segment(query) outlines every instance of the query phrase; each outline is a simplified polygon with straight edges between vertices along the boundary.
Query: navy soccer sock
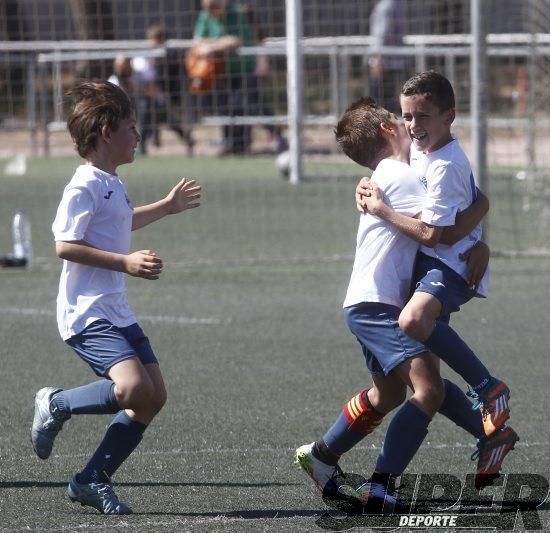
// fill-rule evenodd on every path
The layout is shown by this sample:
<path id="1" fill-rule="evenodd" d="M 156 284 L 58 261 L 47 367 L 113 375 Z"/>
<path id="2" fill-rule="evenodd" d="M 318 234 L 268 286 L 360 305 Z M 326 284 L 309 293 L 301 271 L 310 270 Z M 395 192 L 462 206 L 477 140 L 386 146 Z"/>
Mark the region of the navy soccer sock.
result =
<path id="1" fill-rule="evenodd" d="M 384 415 L 376 411 L 369 402 L 367 394 L 367 389 L 358 394 L 345 404 L 341 413 L 335 422 L 323 437 L 323 441 L 333 454 L 339 456 L 348 451 L 367 435 L 373 431 L 381 422 Z"/>
<path id="2" fill-rule="evenodd" d="M 438 320 L 432 333 L 428 339 L 424 341 L 425 345 L 451 368 L 461 376 L 474 390 L 478 390 L 488 383 L 491 376 L 488 370 L 469 347 L 447 323 Z"/>
<path id="3" fill-rule="evenodd" d="M 65 390 L 55 394 L 51 402 L 50 410 L 54 413 L 59 413 L 63 418 L 67 419 L 73 414 L 113 414 L 118 412 L 121 408 L 118 403 L 115 396 L 114 391 L 115 384 L 112 380 L 103 379 L 83 386 L 71 389 Z"/>
<path id="4" fill-rule="evenodd" d="M 445 398 L 438 412 L 445 416 L 476 438 L 479 439 L 485 436 L 482 417 L 480 410 L 472 410 L 472 404 L 463 391 L 454 383 L 444 378 L 445 390 Z"/>
<path id="5" fill-rule="evenodd" d="M 398 411 L 393 418 L 388 427 L 387 434 L 376 464 L 375 470 L 379 473 L 390 473 L 396 476 L 401 475 L 412 459 L 428 433 L 428 426 L 431 421 L 430 417 L 414 404 L 408 400 Z"/>
<path id="6" fill-rule="evenodd" d="M 148 425 L 132 420 L 125 411 L 121 411 L 113 420 L 98 448 L 82 472 L 78 474 L 77 481 L 81 483 L 104 482 L 108 482 L 110 478 L 135 449 L 142 439 L 143 434 Z"/>

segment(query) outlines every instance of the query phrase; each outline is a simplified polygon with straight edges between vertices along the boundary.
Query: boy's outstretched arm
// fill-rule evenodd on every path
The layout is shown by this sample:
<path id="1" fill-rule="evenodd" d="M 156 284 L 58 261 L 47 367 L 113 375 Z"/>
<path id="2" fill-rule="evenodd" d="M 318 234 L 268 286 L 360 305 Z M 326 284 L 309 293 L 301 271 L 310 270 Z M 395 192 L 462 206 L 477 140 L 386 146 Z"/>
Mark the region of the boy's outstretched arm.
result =
<path id="1" fill-rule="evenodd" d="M 161 259 L 157 257 L 155 252 L 150 250 L 145 250 L 137 251 L 128 255 L 124 254 L 105 251 L 94 247 L 84 241 L 56 241 L 56 253 L 59 258 L 69 261 L 105 269 L 126 273 L 132 276 L 152 280 L 158 279 L 162 270 L 163 264 Z"/>
<path id="2" fill-rule="evenodd" d="M 183 178 L 169 193 L 166 197 L 154 203 L 134 208 L 132 224 L 132 230 L 139 229 L 168 215 L 177 213 L 200 206 L 201 186 L 197 184 L 196 180 L 187 178 Z"/>
<path id="3" fill-rule="evenodd" d="M 478 188 L 476 201 L 471 204 L 471 206 L 456 215 L 455 224 L 445 228 L 440 239 L 440 242 L 447 245 L 452 245 L 468 235 L 477 227 L 489 210 L 489 199 Z"/>

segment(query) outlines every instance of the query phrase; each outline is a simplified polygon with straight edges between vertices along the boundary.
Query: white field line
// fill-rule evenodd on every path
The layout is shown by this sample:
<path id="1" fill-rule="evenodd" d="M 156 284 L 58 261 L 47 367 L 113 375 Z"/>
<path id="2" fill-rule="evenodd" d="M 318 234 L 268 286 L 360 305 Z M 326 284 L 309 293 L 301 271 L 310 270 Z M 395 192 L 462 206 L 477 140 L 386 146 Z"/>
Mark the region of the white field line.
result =
<path id="1" fill-rule="evenodd" d="M 137 317 L 139 322 L 146 322 L 172 324 L 183 325 L 217 325 L 229 323 L 231 319 L 220 320 L 214 317 L 193 317 L 164 315 L 141 315 Z M 0 309 L 0 314 L 10 315 L 31 316 L 44 316 L 55 317 L 56 313 L 52 310 L 32 308 L 4 307 Z"/>
<path id="2" fill-rule="evenodd" d="M 269 453 L 274 454 L 284 454 L 296 451 L 294 447 L 259 447 L 257 448 L 204 448 L 193 450 L 181 448 L 174 448 L 167 450 L 156 450 L 138 449 L 132 455 L 157 456 L 183 455 L 236 454 L 236 455 Z M 426 448 L 434 450 L 475 449 L 475 443 L 466 443 L 442 444 L 428 442 L 423 444 L 422 449 Z M 546 447 L 550 446 L 550 442 L 533 442 L 521 441 L 515 444 L 515 448 L 525 448 Z M 65 459 L 85 457 L 89 456 L 89 453 L 82 453 L 78 454 L 53 454 L 52 457 L 61 459 Z M 369 446 L 357 446 L 353 449 L 362 450 L 380 450 L 382 445 L 372 444 Z"/>

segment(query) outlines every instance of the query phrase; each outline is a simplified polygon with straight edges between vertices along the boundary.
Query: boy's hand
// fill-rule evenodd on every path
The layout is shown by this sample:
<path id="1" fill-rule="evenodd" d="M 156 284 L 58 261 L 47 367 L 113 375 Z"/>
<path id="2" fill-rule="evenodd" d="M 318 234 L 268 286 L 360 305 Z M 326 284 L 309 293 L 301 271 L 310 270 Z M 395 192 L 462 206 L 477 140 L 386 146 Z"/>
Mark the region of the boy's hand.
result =
<path id="1" fill-rule="evenodd" d="M 174 214 L 179 213 L 185 210 L 194 208 L 200 206 L 201 186 L 197 184 L 196 180 L 187 178 L 183 178 L 170 192 L 167 196 L 166 199 L 168 203 L 168 214 Z"/>
<path id="2" fill-rule="evenodd" d="M 367 208 L 365 202 L 365 197 L 370 195 L 371 187 L 370 181 L 368 177 L 363 177 L 358 184 L 356 188 L 355 195 L 357 209 L 362 213 L 367 213 Z"/>
<path id="3" fill-rule="evenodd" d="M 369 185 L 368 193 L 364 196 L 363 201 L 365 208 L 366 212 L 376 216 L 379 216 L 383 209 L 385 205 L 383 200 L 384 196 L 383 191 L 377 186 L 375 182 L 371 181 L 370 180 Z"/>
<path id="4" fill-rule="evenodd" d="M 161 259 L 157 257 L 155 252 L 150 250 L 140 250 L 125 256 L 125 269 L 128 274 L 135 277 L 152 280 L 158 280 L 163 267 L 163 263 Z"/>
<path id="5" fill-rule="evenodd" d="M 461 260 L 467 261 L 468 265 L 468 277 L 467 281 L 470 289 L 476 290 L 484 275 L 489 263 L 490 251 L 489 247 L 481 241 L 479 241 L 464 253 L 459 256 Z"/>

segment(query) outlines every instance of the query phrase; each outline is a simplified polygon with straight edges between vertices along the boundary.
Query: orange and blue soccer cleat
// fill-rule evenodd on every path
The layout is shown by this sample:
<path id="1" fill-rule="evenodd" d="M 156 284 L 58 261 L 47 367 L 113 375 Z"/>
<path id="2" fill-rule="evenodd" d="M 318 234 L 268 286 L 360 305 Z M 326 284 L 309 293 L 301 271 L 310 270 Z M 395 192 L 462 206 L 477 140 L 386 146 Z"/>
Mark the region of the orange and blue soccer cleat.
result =
<path id="1" fill-rule="evenodd" d="M 496 431 L 492 436 L 483 438 L 479 440 L 477 445 L 478 449 L 472 454 L 471 459 L 478 460 L 475 484 L 476 489 L 480 490 L 493 484 L 494 480 L 500 476 L 500 470 L 503 462 L 508 453 L 513 449 L 516 443 L 520 440 L 519 437 L 513 429 L 508 426 Z"/>
<path id="2" fill-rule="evenodd" d="M 502 428 L 510 416 L 510 411 L 508 403 L 510 396 L 510 392 L 505 383 L 493 377 L 488 385 L 484 387 L 483 392 L 468 391 L 466 394 L 477 401 L 472 407 L 474 409 L 480 409 L 483 421 L 483 428 L 486 436 L 489 437 L 499 429 Z"/>

